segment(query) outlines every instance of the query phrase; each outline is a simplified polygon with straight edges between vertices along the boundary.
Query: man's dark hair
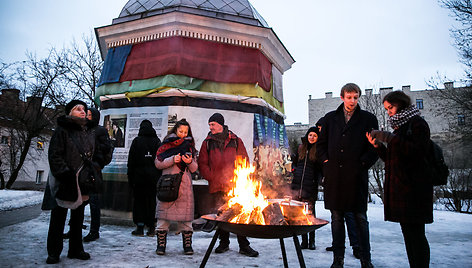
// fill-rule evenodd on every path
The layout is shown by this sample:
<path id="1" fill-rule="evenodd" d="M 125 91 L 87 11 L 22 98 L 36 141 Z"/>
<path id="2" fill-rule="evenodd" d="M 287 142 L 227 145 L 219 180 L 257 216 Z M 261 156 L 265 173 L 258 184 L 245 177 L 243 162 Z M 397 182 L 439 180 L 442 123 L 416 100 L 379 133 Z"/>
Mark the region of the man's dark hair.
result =
<path id="1" fill-rule="evenodd" d="M 361 95 L 361 90 L 357 84 L 353 83 L 349 83 L 345 85 L 344 85 L 341 90 L 341 94 L 340 92 L 341 97 L 344 97 L 344 94 L 347 92 L 355 92 L 359 94 L 359 98 Z"/>
<path id="2" fill-rule="evenodd" d="M 406 94 L 402 91 L 396 90 L 398 91 L 393 91 L 384 96 L 382 103 L 386 101 L 393 105 L 393 106 L 397 107 L 397 112 L 399 112 L 410 106 L 411 106 L 411 98 Z"/>

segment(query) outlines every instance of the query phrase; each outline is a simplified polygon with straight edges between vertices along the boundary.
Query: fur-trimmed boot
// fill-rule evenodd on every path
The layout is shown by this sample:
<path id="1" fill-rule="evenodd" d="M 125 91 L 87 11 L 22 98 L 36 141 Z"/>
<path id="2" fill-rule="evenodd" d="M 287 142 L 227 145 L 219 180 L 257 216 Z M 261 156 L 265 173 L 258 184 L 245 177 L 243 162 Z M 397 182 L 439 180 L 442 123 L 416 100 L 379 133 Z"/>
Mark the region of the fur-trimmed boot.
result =
<path id="1" fill-rule="evenodd" d="M 156 251 L 155 251 L 157 255 L 165 255 L 166 243 L 167 231 L 157 231 L 157 247 Z"/>
<path id="2" fill-rule="evenodd" d="M 193 255 L 194 252 L 192 248 L 192 236 L 193 232 L 191 231 L 183 231 L 182 233 L 182 237 L 184 253 L 186 255 Z"/>

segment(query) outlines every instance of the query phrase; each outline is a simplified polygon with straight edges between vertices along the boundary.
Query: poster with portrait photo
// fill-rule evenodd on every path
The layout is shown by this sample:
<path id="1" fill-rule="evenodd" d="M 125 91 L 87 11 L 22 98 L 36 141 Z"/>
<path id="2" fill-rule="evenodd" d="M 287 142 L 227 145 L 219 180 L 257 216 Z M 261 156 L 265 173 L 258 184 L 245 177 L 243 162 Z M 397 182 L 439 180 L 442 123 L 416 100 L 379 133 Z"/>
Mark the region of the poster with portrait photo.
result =
<path id="1" fill-rule="evenodd" d="M 114 115 L 108 115 L 104 116 L 104 126 L 107 130 L 109 135 L 109 137 L 112 141 L 116 149 L 117 148 L 121 148 L 125 147 L 126 127 L 127 119 L 127 115 L 125 114 L 121 114 L 117 115 L 113 114 Z"/>

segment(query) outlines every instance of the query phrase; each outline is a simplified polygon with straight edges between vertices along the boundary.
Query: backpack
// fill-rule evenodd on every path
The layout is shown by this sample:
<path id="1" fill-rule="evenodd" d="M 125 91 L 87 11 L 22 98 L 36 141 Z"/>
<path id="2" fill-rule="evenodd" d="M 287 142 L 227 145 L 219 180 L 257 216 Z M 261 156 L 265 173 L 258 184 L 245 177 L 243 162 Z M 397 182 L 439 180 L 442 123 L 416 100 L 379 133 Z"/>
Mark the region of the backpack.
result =
<path id="1" fill-rule="evenodd" d="M 428 152 L 423 160 L 425 165 L 424 165 L 428 176 L 431 178 L 433 186 L 439 186 L 447 184 L 447 179 L 449 175 L 449 169 L 447 165 L 444 160 L 443 149 L 436 143 L 430 139 L 429 144 Z M 411 135 L 412 131 L 411 130 L 411 120 L 408 126 L 407 135 Z"/>

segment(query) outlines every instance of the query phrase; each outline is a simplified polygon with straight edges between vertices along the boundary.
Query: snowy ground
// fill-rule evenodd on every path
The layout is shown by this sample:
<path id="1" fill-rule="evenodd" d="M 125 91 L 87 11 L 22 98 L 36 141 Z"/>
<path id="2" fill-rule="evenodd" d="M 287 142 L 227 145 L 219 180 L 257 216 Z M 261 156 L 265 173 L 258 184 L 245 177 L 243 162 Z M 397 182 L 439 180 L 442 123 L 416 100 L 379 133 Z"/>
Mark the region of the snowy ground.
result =
<path id="1" fill-rule="evenodd" d="M 167 255 L 158 257 L 154 252 L 157 239 L 149 237 L 135 237 L 130 235 L 132 228 L 123 226 L 105 225 L 101 227 L 100 237 L 97 241 L 84 244 L 85 250 L 93 256 L 88 262 L 66 258 L 68 242 L 64 240 L 64 247 L 60 263 L 56 265 L 45 265 L 47 255 L 46 246 L 49 212 L 43 212 L 36 219 L 0 229 L 0 262 L 2 267 L 198 267 L 212 238 L 213 233 L 196 232 L 194 236 L 194 256 L 187 256 L 182 254 L 181 236 L 172 234 L 168 238 Z M 472 255 L 470 250 L 472 246 L 472 215 L 461 214 L 444 211 L 434 211 L 434 224 L 427 225 L 427 235 L 431 249 L 431 267 L 472 267 Z M 371 203 L 368 213 L 369 220 L 373 263 L 375 267 L 409 267 L 399 224 L 383 221 L 383 206 Z M 249 238 L 252 247 L 260 252 L 260 256 L 255 259 L 239 255 L 236 238 L 232 235 L 231 240 L 230 251 L 223 254 L 212 253 L 206 267 L 283 267 L 279 241 L 275 239 L 261 239 Z M 316 251 L 302 250 L 307 267 L 329 267 L 332 261 L 332 253 L 325 251 L 325 247 L 330 246 L 331 240 L 330 224 L 316 230 Z M 290 268 L 299 266 L 292 238 L 285 238 L 285 244 Z M 346 251 L 345 267 L 360 267 L 359 261 L 352 256 L 352 252 L 349 247 Z M 330 220 L 329 212 L 324 210 L 322 202 L 318 202 L 316 207 L 318 218 Z M 0 203 L 7 199 L 0 190 Z M 88 208 L 86 210 L 86 224 L 90 220 Z M 21 204 L 21 198 L 14 198 L 17 202 Z"/>
<path id="2" fill-rule="evenodd" d="M 31 206 L 42 202 L 43 197 L 44 193 L 40 191 L 33 191 L 11 190 L 0 190 L 0 211 L 11 210 L 27 206 Z"/>

